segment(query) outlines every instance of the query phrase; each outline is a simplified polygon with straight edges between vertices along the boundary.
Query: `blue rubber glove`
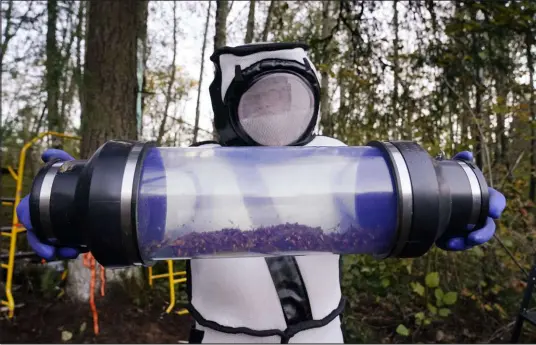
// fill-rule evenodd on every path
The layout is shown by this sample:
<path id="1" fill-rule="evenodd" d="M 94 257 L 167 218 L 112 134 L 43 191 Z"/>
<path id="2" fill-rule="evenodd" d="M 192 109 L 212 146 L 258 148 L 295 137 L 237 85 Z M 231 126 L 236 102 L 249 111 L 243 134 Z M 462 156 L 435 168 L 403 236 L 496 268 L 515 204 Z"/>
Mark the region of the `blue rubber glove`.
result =
<path id="1" fill-rule="evenodd" d="M 498 219 L 505 208 L 506 204 L 505 196 L 493 188 L 489 188 L 489 215 L 483 228 L 473 231 L 461 229 L 459 231 L 452 233 L 445 233 L 436 241 L 436 245 L 443 250 L 452 251 L 460 251 L 469 249 L 475 246 L 482 245 L 491 239 L 495 233 L 496 227 L 494 219 Z M 472 152 L 464 151 L 453 156 L 456 159 L 461 159 L 469 161 L 473 160 Z"/>
<path id="2" fill-rule="evenodd" d="M 55 247 L 42 243 L 32 231 L 33 228 L 31 222 L 29 204 L 29 195 L 26 195 L 20 202 L 16 210 L 19 221 L 27 230 L 27 236 L 28 242 L 31 247 L 36 253 L 38 255 L 46 260 L 50 260 L 55 258 L 62 259 L 74 259 L 79 255 L 80 251 L 74 248 L 60 247 Z M 62 150 L 54 149 L 48 149 L 43 153 L 41 158 L 45 163 L 53 159 L 59 159 L 63 161 L 73 160 L 74 158 Z"/>

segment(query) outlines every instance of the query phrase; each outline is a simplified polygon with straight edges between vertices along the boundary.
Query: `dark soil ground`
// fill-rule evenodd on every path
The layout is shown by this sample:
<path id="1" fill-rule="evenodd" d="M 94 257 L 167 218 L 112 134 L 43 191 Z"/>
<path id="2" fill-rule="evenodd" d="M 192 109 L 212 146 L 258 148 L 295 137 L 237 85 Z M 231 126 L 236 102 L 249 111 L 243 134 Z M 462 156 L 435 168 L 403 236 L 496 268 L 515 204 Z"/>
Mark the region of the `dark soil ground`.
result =
<path id="1" fill-rule="evenodd" d="M 187 341 L 192 321 L 191 317 L 165 313 L 169 296 L 166 283 L 162 282 L 151 289 L 137 290 L 130 284 L 127 290 L 121 288 L 114 290 L 108 284 L 105 297 L 96 296 L 100 333 L 96 336 L 93 331 L 93 320 L 89 303 L 74 303 L 63 297 L 57 298 L 57 285 L 44 290 L 42 281 L 36 278 L 44 275 L 31 272 L 28 266 L 25 270 L 19 271 L 15 278 L 15 292 L 16 302 L 25 304 L 17 309 L 13 319 L 8 319 L 5 312 L 0 312 L 0 343 L 158 343 L 175 344 Z M 397 335 L 395 330 L 399 324 L 412 325 L 412 309 L 391 302 L 386 299 L 376 299 L 374 294 L 365 291 L 354 297 L 355 303 L 348 304 L 345 313 L 345 333 L 351 343 L 509 343 L 516 311 L 509 312 L 507 317 L 500 319 L 489 314 L 480 312 L 472 305 L 460 303 L 454 312 L 454 316 L 439 322 L 434 322 L 424 329 L 412 328 L 409 338 Z M 536 343 L 536 327 L 531 327 L 527 322 L 520 343 Z M 72 336 L 68 339 L 62 338 L 62 333 Z M 0 293 L 4 291 L 0 282 Z M 185 298 L 178 296 L 179 301 Z"/>
<path id="2" fill-rule="evenodd" d="M 16 310 L 15 318 L 8 320 L 4 312 L 0 317 L 0 343 L 160 343 L 175 344 L 187 340 L 191 323 L 191 317 L 164 313 L 165 303 L 154 303 L 141 309 L 128 300 L 115 297 L 104 303 L 97 301 L 100 333 L 97 337 L 93 331 L 93 320 L 89 304 L 75 304 L 64 299 L 56 300 L 44 300 L 30 294 L 24 296 L 17 294 L 18 300 L 24 301 L 24 305 Z M 62 331 L 71 332 L 72 338 L 67 341 L 62 341 Z"/>
<path id="3" fill-rule="evenodd" d="M 166 300 L 154 301 L 142 308 L 136 306 L 126 298 L 109 298 L 106 303 L 97 300 L 100 334 L 96 337 L 93 332 L 93 323 L 89 304 L 75 304 L 64 299 L 59 300 L 38 298 L 30 294 L 23 296 L 19 293 L 18 300 L 23 301 L 25 305 L 16 310 L 15 319 L 7 320 L 5 313 L 0 315 L 0 343 L 83 343 L 87 344 L 98 343 L 158 343 L 175 344 L 187 341 L 190 327 L 192 322 L 191 317 L 165 313 Z M 410 337 L 401 337 L 394 332 L 399 320 L 394 320 L 388 309 L 376 304 L 374 308 L 364 300 L 355 313 L 360 315 L 359 320 L 354 321 L 363 336 L 353 341 L 361 343 L 509 343 L 513 322 L 505 320 L 503 325 L 490 330 L 483 326 L 484 320 L 478 320 L 476 315 L 466 314 L 460 319 L 431 327 L 424 331 L 414 331 Z M 530 325 L 526 324 L 525 331 L 530 331 L 523 336 L 520 343 L 533 343 L 536 339 Z M 62 331 L 71 332 L 72 338 L 66 341 L 62 340 Z"/>

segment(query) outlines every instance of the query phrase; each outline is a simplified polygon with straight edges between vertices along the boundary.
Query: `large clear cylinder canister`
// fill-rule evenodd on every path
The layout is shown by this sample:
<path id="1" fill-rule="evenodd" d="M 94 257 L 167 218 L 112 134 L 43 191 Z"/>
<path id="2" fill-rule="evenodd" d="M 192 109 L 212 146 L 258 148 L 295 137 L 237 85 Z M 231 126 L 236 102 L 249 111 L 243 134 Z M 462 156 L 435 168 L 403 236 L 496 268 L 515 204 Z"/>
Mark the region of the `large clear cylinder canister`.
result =
<path id="1" fill-rule="evenodd" d="M 315 253 L 362 254 L 385 255 L 392 249 L 397 230 L 397 199 L 394 181 L 385 156 L 377 147 L 308 147 L 222 148 L 218 147 L 198 148 L 151 148 L 142 163 L 137 202 L 137 227 L 138 245 L 143 261 L 189 258 L 285 255 L 299 255 Z"/>
<path id="2" fill-rule="evenodd" d="M 444 232 L 481 228 L 486 222 L 489 206 L 489 193 L 483 174 L 472 162 L 433 158 L 417 144 L 412 142 L 373 142 L 361 147 L 227 147 L 157 148 L 151 143 L 108 141 L 88 161 L 50 162 L 41 169 L 34 180 L 30 196 L 30 215 L 35 234 L 46 244 L 78 247 L 91 252 L 100 263 L 107 267 L 121 267 L 133 265 L 148 265 L 154 261 L 170 259 L 295 255 L 330 253 L 341 254 L 369 254 L 378 257 L 415 257 L 423 255 Z"/>

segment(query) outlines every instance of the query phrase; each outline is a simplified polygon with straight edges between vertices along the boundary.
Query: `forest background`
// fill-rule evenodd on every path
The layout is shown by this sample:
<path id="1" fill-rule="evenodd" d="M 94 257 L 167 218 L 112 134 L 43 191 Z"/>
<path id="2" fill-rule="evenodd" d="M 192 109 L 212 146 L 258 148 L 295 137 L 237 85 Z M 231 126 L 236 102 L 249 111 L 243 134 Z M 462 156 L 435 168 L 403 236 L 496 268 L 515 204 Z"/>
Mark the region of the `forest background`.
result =
<path id="1" fill-rule="evenodd" d="M 498 225 L 498 237 L 483 246 L 457 254 L 434 249 L 420 259 L 377 261 L 365 256 L 345 256 L 342 285 L 348 302 L 344 316 L 344 331 L 347 342 L 502 342 L 509 338 L 534 256 L 536 228 L 536 69 L 536 2 L 527 0 L 515 1 L 367 1 L 359 0 L 323 1 L 96 1 L 22 1 L 2 0 L 1 7 L 2 41 L 0 47 L 1 99 L 0 118 L 1 194 L 12 197 L 16 188 L 6 166 L 17 166 L 22 145 L 46 130 L 80 135 L 81 141 L 46 139 L 30 148 L 24 173 L 23 196 L 41 164 L 40 152 L 54 144 L 79 157 L 88 157 L 102 142 L 112 138 L 155 140 L 161 145 L 182 146 L 212 138 L 212 112 L 208 90 L 214 71 L 209 58 L 216 47 L 263 41 L 303 41 L 311 46 L 310 55 L 320 74 L 322 90 L 320 132 L 356 146 L 377 138 L 415 140 L 434 155 L 442 151 L 448 156 L 466 149 L 473 151 L 490 184 L 507 195 L 508 206 Z M 55 280 L 29 263 L 17 264 L 15 297 L 26 305 L 18 310 L 16 320 L 0 319 L 0 341 L 75 342 L 137 342 L 185 340 L 190 321 L 188 316 L 160 315 L 167 297 L 164 282 L 151 290 L 135 272 L 111 278 L 126 287 L 125 300 L 104 298 L 99 302 L 101 333 L 98 337 L 84 327 L 91 317 L 88 305 L 78 302 L 88 298 L 88 271 L 78 259 L 70 264 L 67 295 L 59 299 L 46 291 L 55 289 Z M 11 209 L 3 207 L 0 222 L 10 225 Z M 523 341 L 535 341 L 536 332 L 526 327 Z M 26 249 L 22 234 L 18 250 Z M 0 248 L 6 250 L 7 241 L 0 241 Z"/>

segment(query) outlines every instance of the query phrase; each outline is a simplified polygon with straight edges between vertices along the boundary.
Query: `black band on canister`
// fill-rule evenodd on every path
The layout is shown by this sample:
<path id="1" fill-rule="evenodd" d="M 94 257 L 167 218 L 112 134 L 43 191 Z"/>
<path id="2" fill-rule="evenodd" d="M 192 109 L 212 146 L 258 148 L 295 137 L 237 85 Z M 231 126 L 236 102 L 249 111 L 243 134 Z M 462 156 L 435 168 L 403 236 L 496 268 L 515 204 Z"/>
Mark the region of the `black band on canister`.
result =
<path id="1" fill-rule="evenodd" d="M 460 164 L 465 172 L 471 184 L 472 193 L 476 194 L 479 190 L 480 194 L 479 210 L 475 209 L 475 202 L 472 206 L 472 211 L 478 216 L 472 216 L 477 222 L 468 224 L 473 225 L 475 229 L 479 229 L 485 226 L 486 221 L 489 213 L 489 193 L 488 186 L 482 172 L 473 162 L 464 160 L 457 160 Z M 472 178 L 471 173 L 473 174 L 476 179 L 476 181 Z M 474 194 L 474 198 L 478 198 L 478 196 Z"/>
<path id="2" fill-rule="evenodd" d="M 142 163 L 148 150 L 154 144 L 129 141 L 109 141 L 98 149 L 88 161 L 70 161 L 64 162 L 57 160 L 47 163 L 38 173 L 33 183 L 30 195 L 30 215 L 33 229 L 40 241 L 46 244 L 75 247 L 83 251 L 89 248 L 99 263 L 108 267 L 122 267 L 143 264 L 138 246 L 137 235 L 137 203 Z"/>
<path id="3" fill-rule="evenodd" d="M 129 141 L 109 141 L 100 147 L 89 161 L 49 162 L 39 172 L 34 180 L 29 202 L 31 220 L 36 234 L 41 241 L 48 244 L 74 245 L 90 249 L 97 260 L 105 267 L 120 267 L 151 264 L 143 261 L 138 244 L 138 194 L 144 160 L 154 144 Z M 482 172 L 471 162 L 460 160 L 434 160 L 417 143 L 404 141 L 386 142 L 375 141 L 367 145 L 380 149 L 390 170 L 397 199 L 397 220 L 396 237 L 387 253 L 377 253 L 381 257 L 417 257 L 426 253 L 438 238 L 446 232 L 450 234 L 460 231 L 464 235 L 468 225 L 473 225 L 475 230 L 485 225 L 489 209 L 489 191 Z"/>
<path id="4" fill-rule="evenodd" d="M 62 162 L 55 176 L 52 187 L 51 192 L 48 196 L 50 204 L 50 219 L 55 237 L 60 245 L 75 247 L 83 247 L 86 251 L 85 240 L 83 231 L 79 231 L 81 224 L 80 210 L 75 207 L 76 189 L 80 177 L 86 166 L 87 160 L 71 160 Z"/>
<path id="5" fill-rule="evenodd" d="M 440 208 L 440 191 L 438 178 L 432 159 L 427 152 L 416 143 L 409 141 L 392 141 L 390 142 L 374 142 L 367 144 L 381 149 L 390 159 L 390 166 L 396 178 L 396 188 L 398 200 L 398 223 L 397 236 L 392 250 L 386 257 L 396 257 L 400 258 L 411 257 L 417 257 L 425 254 L 434 243 L 441 229 Z M 401 183 L 400 174 L 406 175 L 406 169 L 411 189 L 411 202 L 409 198 L 410 193 L 402 191 L 408 188 L 406 183 Z M 401 163 L 400 155 L 405 163 Z M 411 221 L 406 220 L 411 217 Z"/>
<path id="6" fill-rule="evenodd" d="M 398 220 L 396 237 L 391 252 L 382 257 L 416 257 L 424 255 L 445 232 L 465 236 L 464 232 L 482 228 L 485 224 L 489 209 L 489 194 L 486 182 L 482 173 L 472 162 L 456 159 L 452 160 L 434 159 L 422 148 L 414 142 L 406 141 L 394 141 L 390 142 L 374 142 L 367 144 L 381 149 L 392 172 L 398 201 Z M 403 175 L 409 182 L 404 183 Z M 403 191 L 408 189 L 408 184 L 411 192 Z"/>
<path id="7" fill-rule="evenodd" d="M 40 241 L 46 244 L 53 244 L 56 237 L 54 234 L 50 216 L 50 197 L 52 190 L 54 179 L 62 163 L 59 159 L 51 160 L 42 168 L 40 170 L 34 179 L 32 185 L 29 200 L 30 216 L 30 220 L 35 234 Z"/>
<path id="8" fill-rule="evenodd" d="M 390 252 L 381 254 L 377 257 L 382 258 L 399 255 L 397 254 L 402 251 L 409 237 L 412 225 L 413 209 L 413 195 L 410 176 L 406 162 L 398 149 L 392 144 L 388 142 L 372 141 L 366 145 L 378 148 L 387 156 L 386 159 L 393 178 L 394 187 L 397 194 L 397 232 L 394 246 Z"/>
<path id="9" fill-rule="evenodd" d="M 396 256 L 400 258 L 409 257 L 416 257 L 424 255 L 435 242 L 440 231 L 440 214 L 441 210 L 440 203 L 440 192 L 439 183 L 434 164 L 429 154 L 420 146 L 414 142 L 408 141 L 392 141 L 391 143 L 398 148 L 403 157 L 407 165 L 411 181 L 413 196 L 413 206 L 412 227 L 407 241 L 404 247 Z"/>
<path id="10" fill-rule="evenodd" d="M 140 172 L 142 163 L 147 151 L 154 144 L 123 141 L 109 141 L 100 148 L 88 162 L 87 170 L 91 173 L 86 175 L 87 181 L 81 181 L 81 185 L 87 187 L 87 206 L 86 223 L 89 245 L 96 260 L 104 266 L 109 267 L 123 267 L 143 264 L 138 246 L 136 213 Z"/>

